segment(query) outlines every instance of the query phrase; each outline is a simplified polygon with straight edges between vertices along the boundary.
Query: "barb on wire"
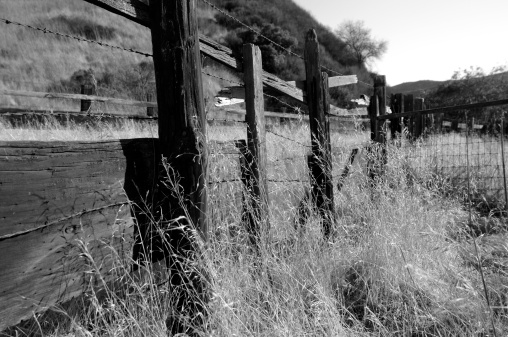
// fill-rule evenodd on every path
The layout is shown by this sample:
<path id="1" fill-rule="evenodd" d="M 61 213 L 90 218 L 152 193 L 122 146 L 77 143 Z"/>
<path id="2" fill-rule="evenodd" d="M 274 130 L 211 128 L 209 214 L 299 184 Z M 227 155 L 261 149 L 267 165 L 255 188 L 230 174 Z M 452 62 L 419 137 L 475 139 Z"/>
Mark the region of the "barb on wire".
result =
<path id="1" fill-rule="evenodd" d="M 293 106 L 283 101 L 277 97 L 264 93 L 262 94 L 265 96 L 276 100 L 282 104 L 292 109 L 298 113 L 299 114 L 301 114 L 301 108 L 296 106 Z"/>
<path id="2" fill-rule="evenodd" d="M 206 121 L 212 121 L 225 122 L 242 123 L 246 123 L 246 121 L 231 120 L 223 119 L 209 119 Z"/>
<path id="3" fill-rule="evenodd" d="M 42 28 L 33 26 L 10 20 L 5 19 L 0 17 L 0 22 L 7 24 L 12 24 L 38 31 L 51 34 L 62 37 L 65 37 L 79 41 L 84 42 L 95 44 L 102 46 L 125 51 L 138 54 L 147 57 L 152 57 L 153 55 L 139 51 L 129 48 L 125 48 L 118 46 L 113 45 L 103 42 L 88 39 L 76 36 L 58 32 L 53 31 L 46 28 Z"/>
<path id="4" fill-rule="evenodd" d="M 306 181 L 298 179 L 292 179 L 282 180 L 272 179 L 268 179 L 268 182 L 278 182 L 282 183 L 291 182 L 304 183 L 308 183 L 308 181 Z"/>
<path id="5" fill-rule="evenodd" d="M 209 185 L 214 184 L 228 183 L 241 182 L 241 179 L 232 179 L 230 180 L 219 180 L 209 181 L 208 183 Z"/>
<path id="6" fill-rule="evenodd" d="M 304 144 L 300 142 L 290 138 L 277 133 L 271 130 L 266 130 L 266 132 L 271 133 L 277 136 L 288 140 L 300 145 L 304 147 L 311 148 L 311 146 L 309 145 Z"/>
<path id="7" fill-rule="evenodd" d="M 290 157 L 278 158 L 271 161 L 272 162 L 278 162 L 290 160 L 296 160 L 305 159 L 305 157 L 301 156 L 294 156 Z"/>
<path id="8" fill-rule="evenodd" d="M 222 80 L 230 83 L 238 85 L 243 87 L 245 85 L 242 83 L 238 82 L 228 79 L 222 77 L 214 74 L 211 74 L 203 70 L 202 69 L 202 73 L 208 76 Z"/>

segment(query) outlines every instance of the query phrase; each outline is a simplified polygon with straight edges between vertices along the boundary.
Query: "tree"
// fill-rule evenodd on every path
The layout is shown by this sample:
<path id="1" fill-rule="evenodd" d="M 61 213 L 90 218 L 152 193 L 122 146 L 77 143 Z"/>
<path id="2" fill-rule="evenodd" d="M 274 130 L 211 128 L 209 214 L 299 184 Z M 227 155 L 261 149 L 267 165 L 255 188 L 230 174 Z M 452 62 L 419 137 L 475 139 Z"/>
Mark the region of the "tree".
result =
<path id="1" fill-rule="evenodd" d="M 364 21 L 345 21 L 336 29 L 335 34 L 346 44 L 347 48 L 354 56 L 357 62 L 358 66 L 366 65 L 367 62 L 372 59 L 378 59 L 387 51 L 387 41 L 374 39 L 371 35 L 371 30 L 365 27 Z"/>

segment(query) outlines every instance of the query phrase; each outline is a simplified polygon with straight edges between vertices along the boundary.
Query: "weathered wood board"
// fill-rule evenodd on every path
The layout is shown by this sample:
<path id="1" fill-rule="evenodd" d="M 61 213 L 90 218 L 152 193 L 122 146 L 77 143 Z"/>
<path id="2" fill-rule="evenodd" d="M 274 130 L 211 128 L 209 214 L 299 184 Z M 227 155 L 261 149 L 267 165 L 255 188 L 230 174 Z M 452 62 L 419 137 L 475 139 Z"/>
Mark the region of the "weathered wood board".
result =
<path id="1" fill-rule="evenodd" d="M 97 285 L 98 279 L 91 270 L 98 269 L 106 281 L 114 280 L 114 257 L 117 253 L 126 258 L 131 258 L 134 222 L 131 212 L 131 204 L 139 202 L 150 190 L 154 181 L 154 164 L 157 160 L 157 141 L 152 139 L 134 139 L 128 140 L 93 142 L 0 142 L 0 331 L 48 307 L 78 295 L 88 287 Z M 93 267 L 84 253 L 88 251 L 97 263 Z"/>

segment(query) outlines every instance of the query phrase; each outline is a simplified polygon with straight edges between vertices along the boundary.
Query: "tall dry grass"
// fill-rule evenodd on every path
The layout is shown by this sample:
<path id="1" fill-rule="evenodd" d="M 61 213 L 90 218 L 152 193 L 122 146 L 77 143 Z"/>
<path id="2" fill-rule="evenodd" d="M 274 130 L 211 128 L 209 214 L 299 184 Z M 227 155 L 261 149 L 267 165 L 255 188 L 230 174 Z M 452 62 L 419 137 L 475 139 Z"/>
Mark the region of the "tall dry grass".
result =
<path id="1" fill-rule="evenodd" d="M 209 293 L 207 326 L 195 327 L 199 336 L 492 336 L 491 319 L 500 337 L 508 331 L 506 287 L 507 274 L 484 266 L 487 277 L 487 292 L 493 307 L 487 307 L 478 270 L 479 261 L 465 259 L 464 250 L 472 245 L 473 239 L 467 230 L 468 213 L 460 199 L 443 193 L 443 185 L 415 178 L 407 165 L 407 149 L 393 148 L 383 179 L 373 187 L 359 165 L 339 191 L 335 190 L 337 218 L 331 240 L 323 241 L 320 218 L 314 213 L 305 223 L 305 230 L 294 228 L 298 207 L 308 182 L 290 183 L 292 170 L 276 168 L 279 182 L 270 182 L 269 190 L 279 192 L 270 205 L 270 231 L 261 237 L 261 250 L 259 256 L 252 251 L 242 224 L 241 183 L 229 182 L 209 185 L 209 217 L 211 224 L 210 240 L 202 245 L 197 262 L 189 262 L 188 269 L 203 272 Z M 176 314 L 171 305 L 176 299 L 174 290 L 165 283 L 168 273 L 164 264 L 140 265 L 137 273 L 131 271 L 135 261 L 119 258 L 126 255 L 111 251 L 115 266 L 107 272 L 119 281 L 113 284 L 103 284 L 101 291 L 88 291 L 80 299 L 44 314 L 36 315 L 32 321 L 9 331 L 18 335 L 72 336 L 167 336 L 165 318 Z M 211 161 L 209 181 L 238 177 L 237 158 L 216 148 L 218 158 Z M 267 139 L 270 166 L 275 166 L 278 155 L 304 156 L 307 149 L 269 133 Z M 273 131 L 304 144 L 309 144 L 307 128 L 281 128 Z M 210 129 L 209 139 L 228 140 L 246 135 L 239 126 L 233 135 L 224 126 Z M 363 143 L 364 134 L 353 140 L 347 140 L 337 136 L 335 152 L 348 154 L 350 147 Z M 86 246 L 81 244 L 82 255 L 90 260 L 89 274 L 101 279 Z M 333 166 L 342 167 L 345 161 L 337 155 Z M 306 166 L 304 160 L 288 166 Z M 497 252 L 508 255 L 507 246 Z M 369 161 L 365 152 L 359 162 Z"/>

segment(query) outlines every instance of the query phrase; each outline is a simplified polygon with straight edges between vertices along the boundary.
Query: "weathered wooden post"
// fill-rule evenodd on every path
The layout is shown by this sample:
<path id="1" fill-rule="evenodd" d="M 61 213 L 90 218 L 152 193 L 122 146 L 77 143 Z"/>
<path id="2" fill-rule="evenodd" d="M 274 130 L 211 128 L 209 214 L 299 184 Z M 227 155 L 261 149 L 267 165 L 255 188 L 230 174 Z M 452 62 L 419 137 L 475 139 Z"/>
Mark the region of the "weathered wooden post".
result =
<path id="1" fill-rule="evenodd" d="M 372 95 L 374 96 L 371 96 L 368 108 L 368 114 L 369 116 L 371 129 L 370 138 L 372 141 L 376 141 L 379 138 L 378 131 L 379 133 L 377 116 L 379 115 L 379 101 L 376 95 Z"/>
<path id="2" fill-rule="evenodd" d="M 414 130 L 415 118 L 413 117 L 407 117 L 405 118 L 406 122 L 405 125 L 407 129 L 407 134 L 409 139 L 413 141 L 414 135 Z M 414 95 L 412 94 L 406 94 L 408 95 L 404 95 L 404 111 L 406 112 L 410 112 L 414 111 Z"/>
<path id="3" fill-rule="evenodd" d="M 244 211 L 247 230 L 252 245 L 258 250 L 260 244 L 259 240 L 262 231 L 267 231 L 269 226 L 268 215 L 268 195 L 266 165 L 267 161 L 266 148 L 264 107 L 262 75 L 263 70 L 260 49 L 252 44 L 244 44 L 243 50 L 245 94 L 247 134 L 247 146 L 241 143 L 237 143 L 244 161 L 242 168 L 242 179 L 246 187 L 247 195 L 244 201 Z"/>
<path id="4" fill-rule="evenodd" d="M 402 94 L 392 94 L 391 97 L 390 107 L 392 111 L 393 114 L 404 113 L 403 96 Z M 396 139 L 397 135 L 400 137 L 402 133 L 402 118 L 397 118 L 389 120 L 391 121 L 390 126 L 392 139 Z"/>
<path id="5" fill-rule="evenodd" d="M 147 107 L 147 116 L 150 117 L 157 117 L 157 108 L 151 107 Z M 147 102 L 152 102 L 153 100 L 153 93 L 151 92 L 147 92 L 146 97 Z"/>
<path id="6" fill-rule="evenodd" d="M 387 159 L 386 146 L 385 148 L 386 136 L 385 119 L 379 121 L 378 117 L 386 115 L 386 76 L 380 75 L 375 77 L 374 82 L 374 94 L 371 98 L 368 110 L 371 122 L 371 139 L 373 142 L 370 147 L 370 157 L 368 161 L 368 175 L 371 180 L 372 187 L 374 186 L 377 178 L 383 175 L 384 169 Z"/>
<path id="7" fill-rule="evenodd" d="M 309 115 L 309 121 L 311 132 L 312 156 L 309 160 L 309 166 L 312 178 L 312 198 L 322 217 L 323 225 L 323 233 L 326 240 L 330 236 L 332 226 L 335 220 L 335 216 L 333 195 L 332 170 L 329 125 L 326 118 L 329 111 L 328 75 L 321 73 L 319 46 L 316 33 L 312 28 L 306 35 L 305 47 L 306 93 Z"/>
<path id="8" fill-rule="evenodd" d="M 84 95 L 95 95 L 96 93 L 94 90 L 93 86 L 85 84 L 84 84 L 82 85 L 81 86 L 81 94 Z M 83 112 L 88 112 L 91 106 L 92 101 L 90 100 L 81 100 L 80 111 Z"/>
<path id="9" fill-rule="evenodd" d="M 423 133 L 423 129 L 424 125 L 423 120 L 423 116 L 421 112 L 419 112 L 415 117 L 414 138 L 415 140 L 421 137 Z M 419 111 L 424 110 L 424 99 L 422 98 L 415 98 L 414 101 L 414 107 L 415 111 Z"/>
<path id="10" fill-rule="evenodd" d="M 151 31 L 157 95 L 159 136 L 160 150 L 165 162 L 160 172 L 159 181 L 158 208 L 161 213 L 163 231 L 167 233 L 165 239 L 170 245 L 163 247 L 154 247 L 163 250 L 167 264 L 170 269 L 169 283 L 175 295 L 173 313 L 167 319 L 166 324 L 170 334 L 184 333 L 198 335 L 195 329 L 204 326 L 204 318 L 206 314 L 206 298 L 204 289 L 204 276 L 193 266 L 189 265 L 189 261 L 194 261 L 197 255 L 194 228 L 205 241 L 208 233 L 206 214 L 207 193 L 205 188 L 206 164 L 206 125 L 196 13 L 196 0 L 150 0 Z"/>
<path id="11" fill-rule="evenodd" d="M 81 94 L 84 95 L 96 95 L 97 93 L 97 83 L 95 78 L 93 69 L 88 69 L 90 70 L 86 70 L 83 79 L 81 86 Z M 92 102 L 91 100 L 81 100 L 81 106 L 80 111 L 83 112 L 88 112 L 90 109 Z"/>
<path id="12" fill-rule="evenodd" d="M 386 77 L 383 75 L 377 75 L 374 80 L 374 94 L 377 98 L 378 104 L 378 116 L 382 116 L 386 115 Z M 378 120 L 376 127 L 377 127 L 376 136 L 376 140 L 378 143 L 385 144 L 386 140 L 386 135 L 385 120 Z"/>

